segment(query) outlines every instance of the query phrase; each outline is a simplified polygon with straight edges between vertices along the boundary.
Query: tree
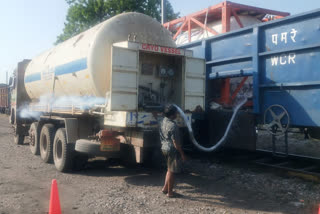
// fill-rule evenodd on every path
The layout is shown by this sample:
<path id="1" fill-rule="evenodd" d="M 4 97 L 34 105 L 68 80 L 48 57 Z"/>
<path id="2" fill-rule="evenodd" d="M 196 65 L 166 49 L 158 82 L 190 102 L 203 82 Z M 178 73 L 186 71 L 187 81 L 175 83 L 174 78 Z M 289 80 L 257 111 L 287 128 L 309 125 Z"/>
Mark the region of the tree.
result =
<path id="1" fill-rule="evenodd" d="M 69 5 L 69 7 L 64 28 L 62 34 L 59 35 L 55 44 L 58 44 L 80 33 L 101 22 L 118 14 L 125 12 L 136 12 L 143 13 L 152 17 L 160 21 L 161 19 L 161 0 L 65 0 Z M 175 13 L 169 1 L 170 0 L 166 0 L 166 10 L 167 20 L 171 20 L 175 19 L 179 17 L 179 13 Z"/>

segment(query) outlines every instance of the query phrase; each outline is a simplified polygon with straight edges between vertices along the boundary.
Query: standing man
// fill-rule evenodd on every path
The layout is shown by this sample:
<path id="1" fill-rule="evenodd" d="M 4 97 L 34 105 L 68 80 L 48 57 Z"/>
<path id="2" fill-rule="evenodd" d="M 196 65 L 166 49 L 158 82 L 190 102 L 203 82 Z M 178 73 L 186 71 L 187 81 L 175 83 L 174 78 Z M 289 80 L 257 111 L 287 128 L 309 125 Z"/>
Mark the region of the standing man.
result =
<path id="1" fill-rule="evenodd" d="M 179 130 L 175 120 L 177 116 L 177 108 L 173 105 L 170 104 L 165 107 L 164 112 L 164 118 L 160 126 L 160 138 L 162 146 L 161 149 L 166 161 L 167 165 L 167 171 L 164 185 L 161 191 L 169 197 L 173 197 L 174 174 L 180 172 L 179 157 L 180 155 L 182 160 L 183 161 L 187 160 L 186 159 L 185 155 L 181 147 L 181 144 L 179 138 Z"/>

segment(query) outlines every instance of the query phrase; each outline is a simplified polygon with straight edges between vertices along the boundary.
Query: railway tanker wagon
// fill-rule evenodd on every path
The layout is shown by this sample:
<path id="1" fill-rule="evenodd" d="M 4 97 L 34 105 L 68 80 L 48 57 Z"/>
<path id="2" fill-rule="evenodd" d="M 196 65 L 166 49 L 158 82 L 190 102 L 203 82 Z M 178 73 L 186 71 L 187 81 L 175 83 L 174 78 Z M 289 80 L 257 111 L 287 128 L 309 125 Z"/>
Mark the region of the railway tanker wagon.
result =
<path id="1" fill-rule="evenodd" d="M 176 48 L 169 32 L 155 20 L 145 15 L 136 13 L 125 13 L 112 18 L 66 41 L 34 58 L 25 69 L 18 69 L 17 82 L 25 86 L 20 89 L 20 93 L 26 92 L 27 96 L 18 98 L 19 90 L 16 90 L 19 105 L 16 109 L 16 142 L 21 144 L 25 135 L 30 137 L 30 147 L 33 154 L 40 154 L 42 160 L 46 162 L 53 162 L 58 170 L 63 171 L 70 169 L 74 160 L 81 156 L 102 156 L 110 158 L 119 158 L 132 159 L 140 163 L 153 156 L 154 151 L 159 151 L 158 122 L 162 117 L 161 113 L 164 105 L 168 103 L 175 103 L 186 111 L 191 112 L 200 107 L 204 108 L 205 72 L 204 59 L 192 58 L 192 52 Z M 182 122 L 177 123 L 184 126 Z"/>

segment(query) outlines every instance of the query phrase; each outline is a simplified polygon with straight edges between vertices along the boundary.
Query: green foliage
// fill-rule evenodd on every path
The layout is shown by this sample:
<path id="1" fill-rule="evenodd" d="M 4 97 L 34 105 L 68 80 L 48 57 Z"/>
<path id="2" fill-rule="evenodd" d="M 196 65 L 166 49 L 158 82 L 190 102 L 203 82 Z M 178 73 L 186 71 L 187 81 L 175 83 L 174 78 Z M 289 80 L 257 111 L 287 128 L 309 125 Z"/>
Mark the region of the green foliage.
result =
<path id="1" fill-rule="evenodd" d="M 124 12 L 136 12 L 143 13 L 152 17 L 160 21 L 161 19 L 161 0 L 66 0 L 69 6 L 64 29 L 63 28 L 63 33 L 58 36 L 55 44 L 58 44 L 78 34 L 103 21 L 111 17 Z M 179 17 L 179 13 L 175 13 L 169 1 L 167 0 L 166 8 L 167 20 L 171 20 L 175 19 Z"/>

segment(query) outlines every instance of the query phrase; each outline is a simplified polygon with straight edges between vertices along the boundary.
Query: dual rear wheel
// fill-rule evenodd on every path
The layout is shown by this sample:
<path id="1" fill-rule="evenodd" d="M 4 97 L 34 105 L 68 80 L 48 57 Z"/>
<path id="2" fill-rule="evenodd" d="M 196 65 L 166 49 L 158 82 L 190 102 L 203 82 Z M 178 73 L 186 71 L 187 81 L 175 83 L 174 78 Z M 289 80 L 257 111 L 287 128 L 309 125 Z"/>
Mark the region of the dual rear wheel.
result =
<path id="1" fill-rule="evenodd" d="M 42 127 L 40 135 L 40 156 L 42 160 L 46 163 L 52 163 L 53 159 L 53 142 L 55 134 L 55 128 L 53 124 L 46 124 Z"/>
<path id="2" fill-rule="evenodd" d="M 67 144 L 67 141 L 65 128 L 61 128 L 59 129 L 58 129 L 55 135 L 53 146 L 53 156 L 55 167 L 60 171 L 64 172 L 69 170 L 72 168 L 73 152 L 72 144 Z"/>
<path id="3" fill-rule="evenodd" d="M 67 144 L 67 140 L 65 128 L 59 128 L 57 131 L 53 124 L 46 124 L 42 126 L 41 131 L 40 130 L 37 122 L 31 124 L 29 132 L 30 140 L 30 146 L 31 152 L 35 155 L 40 155 L 41 159 L 46 163 L 54 163 L 58 171 L 64 172 L 70 170 L 72 167 L 73 154 L 73 149 L 71 145 Z"/>

